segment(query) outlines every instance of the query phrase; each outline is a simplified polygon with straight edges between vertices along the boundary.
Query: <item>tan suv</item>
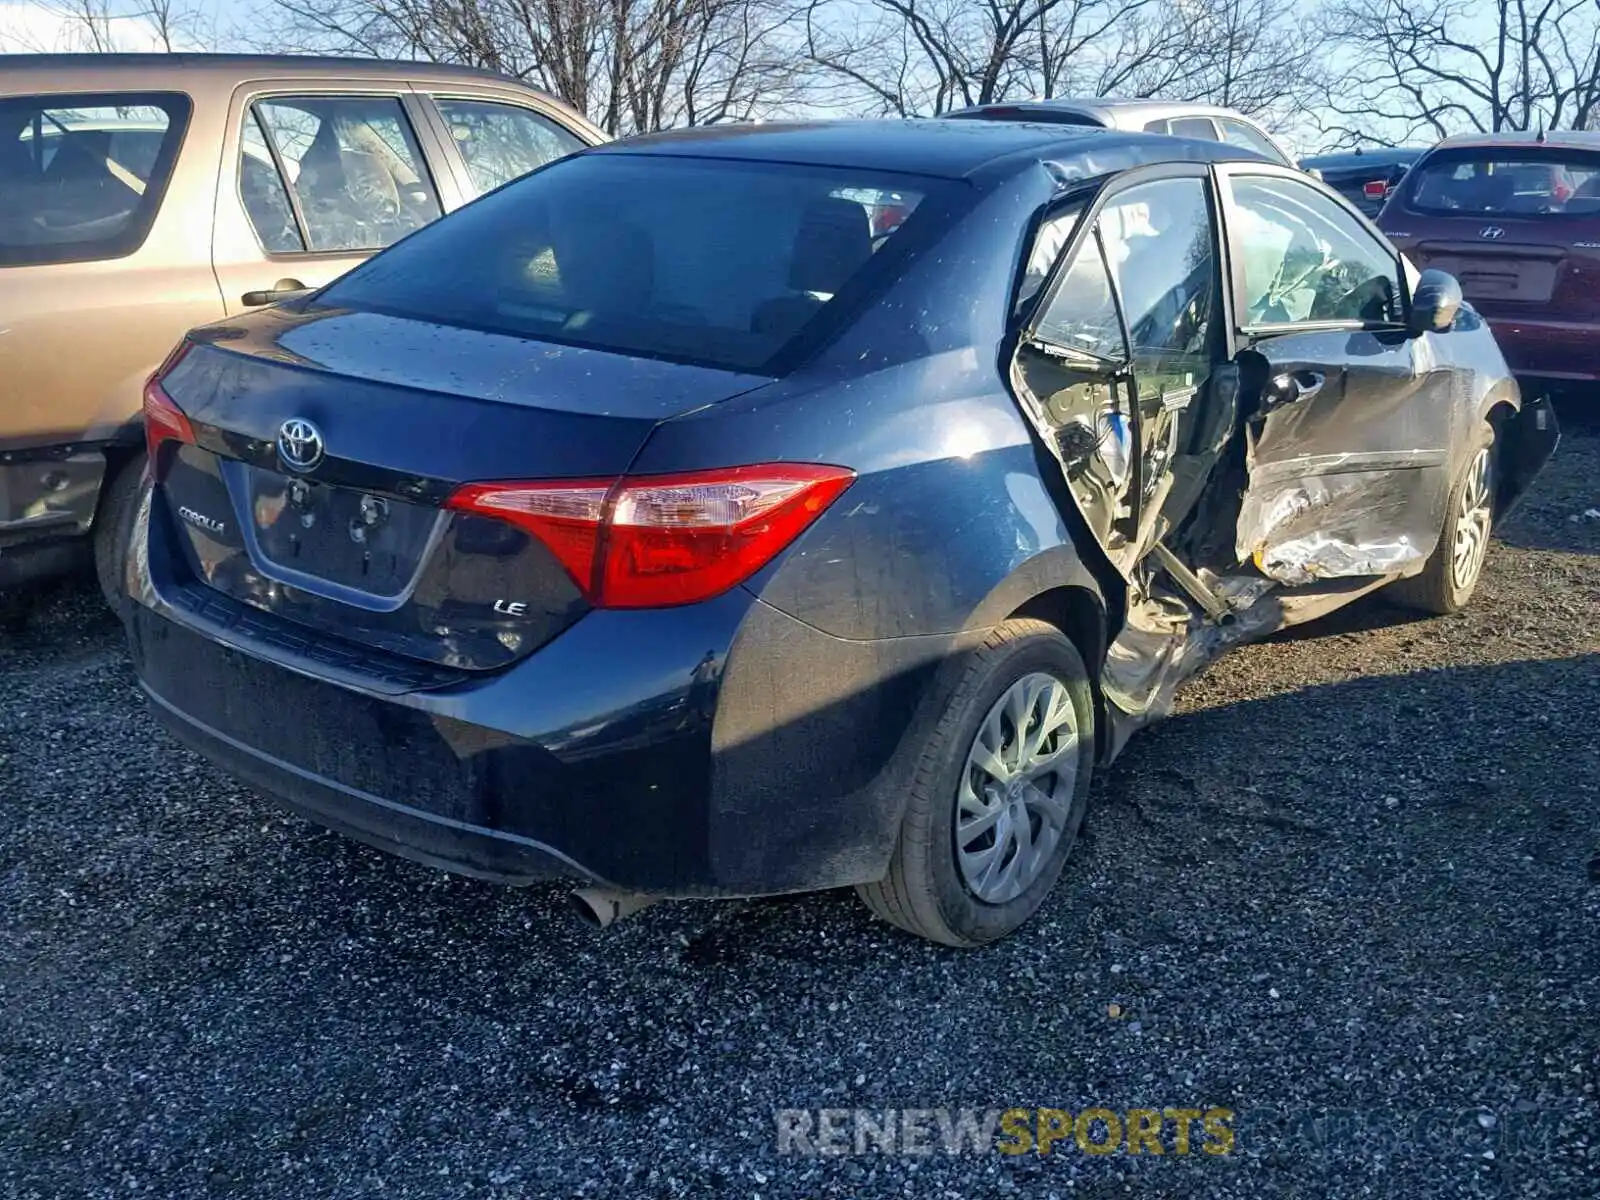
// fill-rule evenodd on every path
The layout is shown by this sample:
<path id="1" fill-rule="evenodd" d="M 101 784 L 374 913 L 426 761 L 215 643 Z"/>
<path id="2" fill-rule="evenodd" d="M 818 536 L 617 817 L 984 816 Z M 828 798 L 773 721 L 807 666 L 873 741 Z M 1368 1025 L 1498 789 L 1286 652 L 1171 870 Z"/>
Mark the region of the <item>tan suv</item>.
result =
<path id="1" fill-rule="evenodd" d="M 69 567 L 92 552 L 104 587 L 119 577 L 123 526 L 142 470 L 141 397 L 143 383 L 187 329 L 331 280 L 367 256 L 492 188 L 606 136 L 571 108 L 503 76 L 440 65 L 319 58 L 181 55 L 0 57 L 0 590 Z"/>

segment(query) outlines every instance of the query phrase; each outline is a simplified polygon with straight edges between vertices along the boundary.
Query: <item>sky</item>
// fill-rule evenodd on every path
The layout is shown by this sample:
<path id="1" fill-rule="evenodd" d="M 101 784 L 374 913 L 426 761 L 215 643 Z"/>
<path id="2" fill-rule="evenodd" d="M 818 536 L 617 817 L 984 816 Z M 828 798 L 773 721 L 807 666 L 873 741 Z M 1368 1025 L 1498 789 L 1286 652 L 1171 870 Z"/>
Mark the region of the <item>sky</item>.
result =
<path id="1" fill-rule="evenodd" d="M 73 0 L 0 0 L 0 51 L 79 51 L 93 49 L 73 22 L 51 11 L 50 5 L 67 6 Z M 192 44 L 178 48 L 200 50 L 223 48 L 227 29 L 238 28 L 250 12 L 250 0 L 179 0 L 184 7 L 196 13 Z M 140 18 L 118 18 L 111 22 L 111 36 L 115 49 L 130 52 L 164 49 L 149 24 Z M 1298 154 L 1310 152 L 1326 139 L 1319 136 L 1308 113 L 1283 114 L 1273 131 Z M 95 0 L 112 8 L 136 8 L 137 0 Z"/>
<path id="2" fill-rule="evenodd" d="M 0 52 L 68 52 L 93 50 L 93 46 L 85 40 L 81 24 L 61 16 L 49 7 L 26 0 L 0 0 Z M 125 52 L 159 51 L 165 49 L 149 22 L 137 17 L 114 17 L 107 24 L 113 50 Z M 203 0 L 207 15 L 218 12 L 218 0 Z M 199 44 L 181 48 L 204 49 Z"/>

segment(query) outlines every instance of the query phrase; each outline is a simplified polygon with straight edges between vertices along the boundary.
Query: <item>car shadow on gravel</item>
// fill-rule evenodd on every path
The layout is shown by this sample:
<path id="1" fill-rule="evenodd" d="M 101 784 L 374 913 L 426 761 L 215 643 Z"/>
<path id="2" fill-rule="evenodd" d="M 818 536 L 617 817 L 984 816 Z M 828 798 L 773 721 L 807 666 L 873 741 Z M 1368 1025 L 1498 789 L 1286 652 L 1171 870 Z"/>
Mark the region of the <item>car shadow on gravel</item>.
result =
<path id="1" fill-rule="evenodd" d="M 1596 1122 L 1596 1077 L 1579 1014 L 1600 1004 L 1600 955 L 1590 931 L 1600 905 L 1586 865 L 1600 841 L 1600 752 L 1591 729 L 1600 700 L 1600 654 L 1368 677 L 1187 712 L 1138 736 L 1095 791 L 1085 839 L 1040 915 L 1013 938 L 974 953 L 935 948 L 874 922 L 846 891 L 753 902 L 665 903 L 598 935 L 560 912 L 562 888 L 500 889 L 399 862 L 284 815 L 214 773 L 132 713 L 115 786 L 91 793 L 69 772 L 12 809 L 3 857 L 5 1090 L 0 1108 L 0 1153 L 23 1194 L 61 1195 L 89 1172 L 166 1194 L 350 1194 L 375 1177 L 395 1196 L 459 1194 L 538 1195 L 656 1196 L 837 1195 L 995 1193 L 1002 1176 L 1024 1190 L 1139 1186 L 1140 1195 L 1342 1196 L 1373 1183 L 1406 1197 L 1473 1195 L 1484 1161 L 1458 1147 L 1301 1142 L 1304 1113 L 1354 1112 L 1396 1128 L 1429 1107 L 1530 1103 L 1559 1114 L 1530 1195 L 1570 1195 L 1588 1164 L 1573 1139 Z M 1239 1113 L 1237 1169 L 1134 1158 L 936 1159 L 798 1160 L 777 1157 L 771 1129 L 775 1109 L 1003 1106 L 1226 1106 Z"/>
<path id="2" fill-rule="evenodd" d="M 1530 550 L 1551 549 L 1569 553 L 1600 556 L 1600 435 L 1600 387 L 1557 395 L 1556 408 L 1563 436 L 1550 463 L 1545 467 L 1520 505 L 1496 530 L 1496 538 L 1509 545 Z"/>

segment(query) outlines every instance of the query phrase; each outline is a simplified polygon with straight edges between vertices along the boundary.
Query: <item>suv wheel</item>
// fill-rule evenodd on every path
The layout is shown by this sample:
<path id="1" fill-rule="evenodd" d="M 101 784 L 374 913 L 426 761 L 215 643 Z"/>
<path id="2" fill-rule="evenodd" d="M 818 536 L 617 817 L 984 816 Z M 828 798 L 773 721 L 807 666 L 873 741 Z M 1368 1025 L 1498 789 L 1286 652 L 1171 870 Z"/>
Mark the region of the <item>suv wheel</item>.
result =
<path id="1" fill-rule="evenodd" d="M 1015 619 L 998 626 L 974 655 L 920 761 L 889 871 L 883 880 L 856 889 L 875 914 L 911 933 L 952 946 L 973 947 L 1006 936 L 1033 915 L 1051 889 L 1075 841 L 1084 815 L 1094 758 L 1094 710 L 1087 672 L 1075 646 L 1053 625 L 1034 619 Z"/>
<path id="2" fill-rule="evenodd" d="M 126 557 L 131 537 L 133 520 L 138 508 L 146 457 L 140 452 L 109 474 L 92 529 L 95 570 L 100 587 L 107 603 L 120 618 L 126 613 L 129 602 L 126 590 Z"/>

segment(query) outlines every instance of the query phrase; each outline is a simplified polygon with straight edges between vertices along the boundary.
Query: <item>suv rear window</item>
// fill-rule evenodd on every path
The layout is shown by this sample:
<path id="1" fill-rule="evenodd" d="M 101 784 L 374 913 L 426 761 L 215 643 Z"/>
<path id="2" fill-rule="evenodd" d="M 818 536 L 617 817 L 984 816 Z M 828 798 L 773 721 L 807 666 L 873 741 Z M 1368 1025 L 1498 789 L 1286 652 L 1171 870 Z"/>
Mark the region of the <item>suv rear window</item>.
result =
<path id="1" fill-rule="evenodd" d="M 1517 216 L 1565 215 L 1600 215 L 1600 154 L 1558 150 L 1534 151 L 1492 149 L 1467 152 L 1461 151 L 1432 155 L 1414 168 L 1407 185 L 1406 207 L 1424 213 Z"/>
<path id="2" fill-rule="evenodd" d="M 188 97 L 173 93 L 22 96 L 0 99 L 0 266 L 113 259 L 133 253 L 144 242 L 162 199 L 191 110 Z"/>
<path id="3" fill-rule="evenodd" d="M 923 206 L 936 181 L 885 178 L 861 171 L 745 162 L 605 153 L 566 158 L 481 199 L 353 270 L 316 297 L 321 306 L 360 309 L 607 350 L 748 371 L 764 366 L 823 316 L 845 311 L 904 248 L 903 225 L 924 220 Z"/>

